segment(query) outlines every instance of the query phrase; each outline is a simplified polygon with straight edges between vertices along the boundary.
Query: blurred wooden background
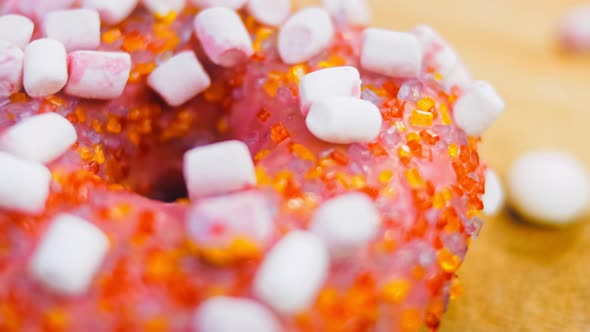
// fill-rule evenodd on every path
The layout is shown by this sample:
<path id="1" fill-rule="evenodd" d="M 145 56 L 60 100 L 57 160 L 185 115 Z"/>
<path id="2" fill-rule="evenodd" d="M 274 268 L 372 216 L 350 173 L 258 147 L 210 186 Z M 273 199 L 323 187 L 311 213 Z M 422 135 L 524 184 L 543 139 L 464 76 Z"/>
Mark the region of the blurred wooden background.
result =
<path id="1" fill-rule="evenodd" d="M 580 56 L 567 55 L 559 51 L 555 42 L 555 27 L 559 18 L 567 9 L 586 2 L 582 0 L 374 0 L 370 2 L 373 9 L 374 25 L 405 31 L 420 23 L 431 24 L 454 45 L 477 79 L 484 79 L 493 83 L 507 102 L 507 112 L 484 138 L 483 157 L 503 175 L 513 159 L 527 149 L 539 147 L 554 147 L 573 153 L 590 169 L 590 55 Z M 529 332 L 579 332 L 590 331 L 590 220 L 568 229 L 556 230 L 538 228 L 517 222 L 510 216 L 506 214 L 487 221 L 478 240 L 474 241 L 460 272 L 465 288 L 465 295 L 452 303 L 442 325 L 442 332 Z"/>

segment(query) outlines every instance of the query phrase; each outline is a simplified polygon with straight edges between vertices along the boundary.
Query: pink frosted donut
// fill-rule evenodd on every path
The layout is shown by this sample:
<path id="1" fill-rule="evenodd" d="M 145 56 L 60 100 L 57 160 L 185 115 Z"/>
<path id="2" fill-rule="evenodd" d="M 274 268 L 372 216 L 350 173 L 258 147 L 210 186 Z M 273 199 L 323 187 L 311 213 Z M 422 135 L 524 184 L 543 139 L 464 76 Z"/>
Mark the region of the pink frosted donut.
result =
<path id="1" fill-rule="evenodd" d="M 417 331 L 425 327 L 436 331 L 450 296 L 460 287 L 455 274 L 481 225 L 477 215 L 482 206 L 485 167 L 478 154 L 479 137 L 502 111 L 504 103 L 488 83 L 474 81 L 451 47 L 427 25 L 408 33 L 345 25 L 351 11 L 339 10 L 336 18 L 320 7 L 295 11 L 277 29 L 257 22 L 251 4 L 237 12 L 226 7 L 186 8 L 179 14 L 153 15 L 139 6 L 118 26 L 101 23 L 101 45 L 95 50 L 76 50 L 64 57 L 56 40 L 24 48 L 24 88 L 40 94 L 66 83 L 61 91 L 34 99 L 22 90 L 0 100 L 0 331 L 187 331 L 210 332 L 251 331 Z M 105 1 L 99 15 L 121 16 L 130 5 L 125 1 Z M 67 82 L 63 82 L 63 67 L 48 66 L 41 60 L 44 53 L 48 63 L 67 64 Z M 15 74 L 0 63 L 0 92 L 4 73 Z M 2 10 L 19 13 L 18 0 Z M 148 8 L 163 8 L 152 0 Z M 50 8 L 51 0 L 39 1 Z M 33 40 L 44 38 L 38 31 Z"/>

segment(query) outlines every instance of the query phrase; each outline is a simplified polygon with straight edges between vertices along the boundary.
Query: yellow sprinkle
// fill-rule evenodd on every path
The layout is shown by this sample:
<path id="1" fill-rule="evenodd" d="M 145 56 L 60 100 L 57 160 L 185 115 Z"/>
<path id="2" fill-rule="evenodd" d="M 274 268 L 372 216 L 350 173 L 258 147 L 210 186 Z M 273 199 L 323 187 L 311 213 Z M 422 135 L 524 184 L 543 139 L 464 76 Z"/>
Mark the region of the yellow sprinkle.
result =
<path id="1" fill-rule="evenodd" d="M 406 171 L 406 177 L 408 181 L 408 182 L 412 188 L 416 188 L 423 187 L 425 184 L 423 179 L 419 172 L 416 168 L 413 168 Z"/>
<path id="2" fill-rule="evenodd" d="M 443 248 L 438 254 L 438 261 L 443 271 L 450 273 L 453 273 L 458 269 L 460 265 L 460 261 L 458 257 L 445 248 Z"/>
<path id="3" fill-rule="evenodd" d="M 295 155 L 304 160 L 315 161 L 316 157 L 309 149 L 304 146 L 300 144 L 295 143 L 290 146 L 291 151 L 295 154 Z"/>
<path id="4" fill-rule="evenodd" d="M 448 125 L 452 124 L 452 120 L 450 114 L 449 116 L 448 108 L 446 104 L 441 104 L 439 108 L 439 110 L 441 114 L 442 124 L 447 125 Z"/>
<path id="5" fill-rule="evenodd" d="M 393 303 L 401 303 L 406 297 L 409 291 L 410 287 L 410 283 L 404 279 L 397 278 L 389 281 L 384 285 L 381 291 L 381 295 L 386 302 Z"/>
<path id="6" fill-rule="evenodd" d="M 406 135 L 408 141 L 416 141 L 420 142 L 421 140 L 421 139 L 420 135 L 416 132 L 411 132 Z"/>
<path id="7" fill-rule="evenodd" d="M 459 147 L 455 144 L 450 144 L 448 147 L 448 151 L 449 155 L 453 158 L 457 158 L 459 153 Z"/>
<path id="8" fill-rule="evenodd" d="M 435 104 L 434 100 L 428 97 L 426 97 L 419 100 L 416 105 L 419 110 L 426 111 L 430 110 L 431 108 L 435 106 Z"/>
<path id="9" fill-rule="evenodd" d="M 366 182 L 365 178 L 361 175 L 354 175 L 351 179 L 351 184 L 353 189 L 362 189 L 362 188 L 366 187 Z"/>
<path id="10" fill-rule="evenodd" d="M 429 127 L 432 125 L 434 117 L 433 113 L 426 111 L 418 110 L 414 110 L 411 115 L 410 117 L 410 121 L 413 126 L 418 126 Z"/>
<path id="11" fill-rule="evenodd" d="M 390 170 L 385 170 L 381 172 L 379 176 L 379 181 L 384 184 L 389 182 L 392 178 L 393 176 L 393 172 Z"/>

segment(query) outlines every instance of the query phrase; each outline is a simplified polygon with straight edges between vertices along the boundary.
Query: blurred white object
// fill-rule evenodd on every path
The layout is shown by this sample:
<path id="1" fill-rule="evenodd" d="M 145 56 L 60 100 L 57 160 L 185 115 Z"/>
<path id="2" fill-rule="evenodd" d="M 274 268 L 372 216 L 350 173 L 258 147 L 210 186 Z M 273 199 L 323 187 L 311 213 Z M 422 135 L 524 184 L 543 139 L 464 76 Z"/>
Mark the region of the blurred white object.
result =
<path id="1" fill-rule="evenodd" d="M 169 13 L 169 12 L 173 12 L 178 14 L 182 11 L 186 4 L 186 0 L 142 0 L 143 6 L 147 8 L 151 13 L 159 15 L 165 15 Z"/>
<path id="2" fill-rule="evenodd" d="M 362 68 L 376 73 L 392 77 L 404 77 L 413 78 L 418 77 L 421 71 L 423 58 L 422 47 L 417 37 L 411 33 L 394 31 L 390 30 L 373 28 L 367 28 L 363 33 L 360 59 Z"/>
<path id="3" fill-rule="evenodd" d="M 83 0 L 83 8 L 96 9 L 99 13 L 100 17 L 102 21 L 108 25 L 114 25 L 119 23 L 126 19 L 133 11 L 138 4 L 139 0 Z"/>
<path id="4" fill-rule="evenodd" d="M 330 44 L 334 36 L 335 30 L 331 18 L 325 9 L 313 7 L 308 7 L 300 10 L 294 14 L 284 23 L 280 29 L 278 39 L 278 51 L 281 58 L 286 64 L 294 64 L 307 61 L 326 49 Z"/>
<path id="5" fill-rule="evenodd" d="M 28 18 L 22 15 L 10 14 L 8 15 L 0 16 L 0 40 L 8 41 L 16 45 L 22 50 L 27 46 L 31 39 L 34 29 L 34 23 Z"/>
<path id="6" fill-rule="evenodd" d="M 305 75 L 301 80 L 299 86 L 299 93 L 300 105 L 302 113 L 306 116 L 313 103 L 327 97 L 340 96 L 347 96 L 360 98 L 361 92 L 361 83 L 360 74 L 356 68 L 351 66 L 343 66 L 339 67 L 334 67 L 318 70 Z"/>
<path id="7" fill-rule="evenodd" d="M 277 26 L 283 23 L 289 15 L 291 10 L 291 0 L 250 0 L 248 4 L 248 10 L 256 20 L 264 24 L 272 26 Z"/>
<path id="8" fill-rule="evenodd" d="M 237 10 L 241 8 L 246 4 L 247 0 L 190 0 L 192 4 L 198 7 L 202 8 L 217 7 L 217 6 L 231 8 L 229 9 Z"/>
<path id="9" fill-rule="evenodd" d="M 22 50 L 12 43 L 0 40 L 0 98 L 8 97 L 22 89 L 22 80 L 23 72 L 24 54 Z"/>
<path id="10" fill-rule="evenodd" d="M 590 51 L 590 5 L 585 5 L 573 9 L 566 14 L 562 19 L 558 31 L 561 44 L 567 48 L 576 51 Z"/>
<path id="11" fill-rule="evenodd" d="M 540 150 L 524 154 L 514 162 L 508 174 L 508 186 L 510 202 L 515 209 L 523 216 L 534 222 L 553 225 L 564 225 L 574 222 L 583 212 L 589 201 L 590 191 L 587 172 L 581 164 L 567 153 L 551 150 Z"/>
<path id="12" fill-rule="evenodd" d="M 503 186 L 499 177 L 493 169 L 487 169 L 485 175 L 485 194 L 481 197 L 484 205 L 483 213 L 489 216 L 495 215 L 503 208 L 505 201 L 505 195 Z"/>
<path id="13" fill-rule="evenodd" d="M 198 331 L 207 332 L 235 332 L 239 331 L 250 332 L 281 332 L 280 322 L 273 316 L 272 312 L 260 304 L 252 300 L 221 296 L 209 299 L 202 303 L 196 313 L 193 323 L 194 328 Z"/>
<path id="14" fill-rule="evenodd" d="M 47 38 L 55 39 L 63 43 L 67 51 L 96 49 L 100 44 L 101 37 L 100 30 L 100 18 L 97 11 L 90 9 L 69 9 L 50 12 L 44 16 L 42 27 L 43 33 Z"/>
<path id="15" fill-rule="evenodd" d="M 58 92 L 66 85 L 68 78 L 68 70 L 66 49 L 62 43 L 56 40 L 50 39 L 37 39 L 29 44 L 26 48 L 24 53 L 23 76 L 23 83 L 25 90 L 30 97 L 45 97 Z"/>

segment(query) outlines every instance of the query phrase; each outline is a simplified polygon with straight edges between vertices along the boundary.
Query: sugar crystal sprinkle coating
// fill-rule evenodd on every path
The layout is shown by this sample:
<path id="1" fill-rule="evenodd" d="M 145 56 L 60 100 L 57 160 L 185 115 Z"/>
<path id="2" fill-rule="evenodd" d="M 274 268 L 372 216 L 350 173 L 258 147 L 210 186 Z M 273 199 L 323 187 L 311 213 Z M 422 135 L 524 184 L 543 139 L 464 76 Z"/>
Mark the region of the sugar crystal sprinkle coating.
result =
<path id="1" fill-rule="evenodd" d="M 422 39 L 413 32 L 388 33 L 392 57 L 374 54 L 363 35 L 365 31 L 348 10 L 315 7 L 271 17 L 257 13 L 244 1 L 187 1 L 183 11 L 168 11 L 153 1 L 79 1 L 24 0 L 0 8 L 1 14 L 25 13 L 38 25 L 48 10 L 31 11 L 31 2 L 56 11 L 81 7 L 98 11 L 101 22 L 100 45 L 95 49 L 57 52 L 28 70 L 25 54 L 25 86 L 0 97 L 0 137 L 37 116 L 55 114 L 73 125 L 77 141 L 47 139 L 48 151 L 56 152 L 47 165 L 26 158 L 22 149 L 0 151 L 0 316 L 0 330 L 7 331 L 227 331 L 239 326 L 259 331 L 399 331 L 436 330 L 449 298 L 461 288 L 456 275 L 472 238 L 479 232 L 486 167 L 478 157 L 479 136 L 501 110 L 496 93 L 476 93 L 469 98 L 470 75 L 446 41 L 428 28 L 437 39 Z M 243 33 L 228 39 L 226 30 L 209 29 L 211 40 L 195 33 L 194 18 L 207 11 L 193 6 L 241 8 L 233 17 Z M 79 53 L 93 55 L 118 54 L 131 60 L 120 76 L 109 66 L 79 65 L 91 79 L 79 75 L 67 58 L 75 59 Z M 306 75 L 334 68 L 351 68 L 344 90 L 328 88 L 319 80 L 309 86 L 320 95 L 310 97 Z M 62 248 L 44 243 L 74 244 L 79 250 L 66 253 L 90 265 L 66 266 L 72 262 L 56 260 Z M 303 103 L 334 117 L 334 123 L 305 114 Z M 217 57 L 238 46 L 240 60 L 229 65 Z M 347 98 L 351 107 L 340 114 L 329 105 L 337 98 Z M 220 45 L 218 54 L 205 47 L 218 40 L 231 40 L 232 45 Z M 58 232 L 52 232 L 64 214 L 70 221 Z M 41 256 L 49 274 L 40 273 L 35 258 Z M 457 116 L 457 103 L 474 112 Z M 75 233 L 81 236 L 69 242 L 54 240 Z M 433 44 L 448 46 L 448 51 L 438 54 Z M 348 129 L 363 109 L 353 135 Z M 33 36 L 33 47 L 43 37 L 39 29 Z M 61 64 L 45 70 L 47 60 Z M 46 133 L 29 137 L 42 140 Z M 337 123 L 332 129 L 321 124 Z M 464 129 L 457 124 L 466 118 Z"/>

